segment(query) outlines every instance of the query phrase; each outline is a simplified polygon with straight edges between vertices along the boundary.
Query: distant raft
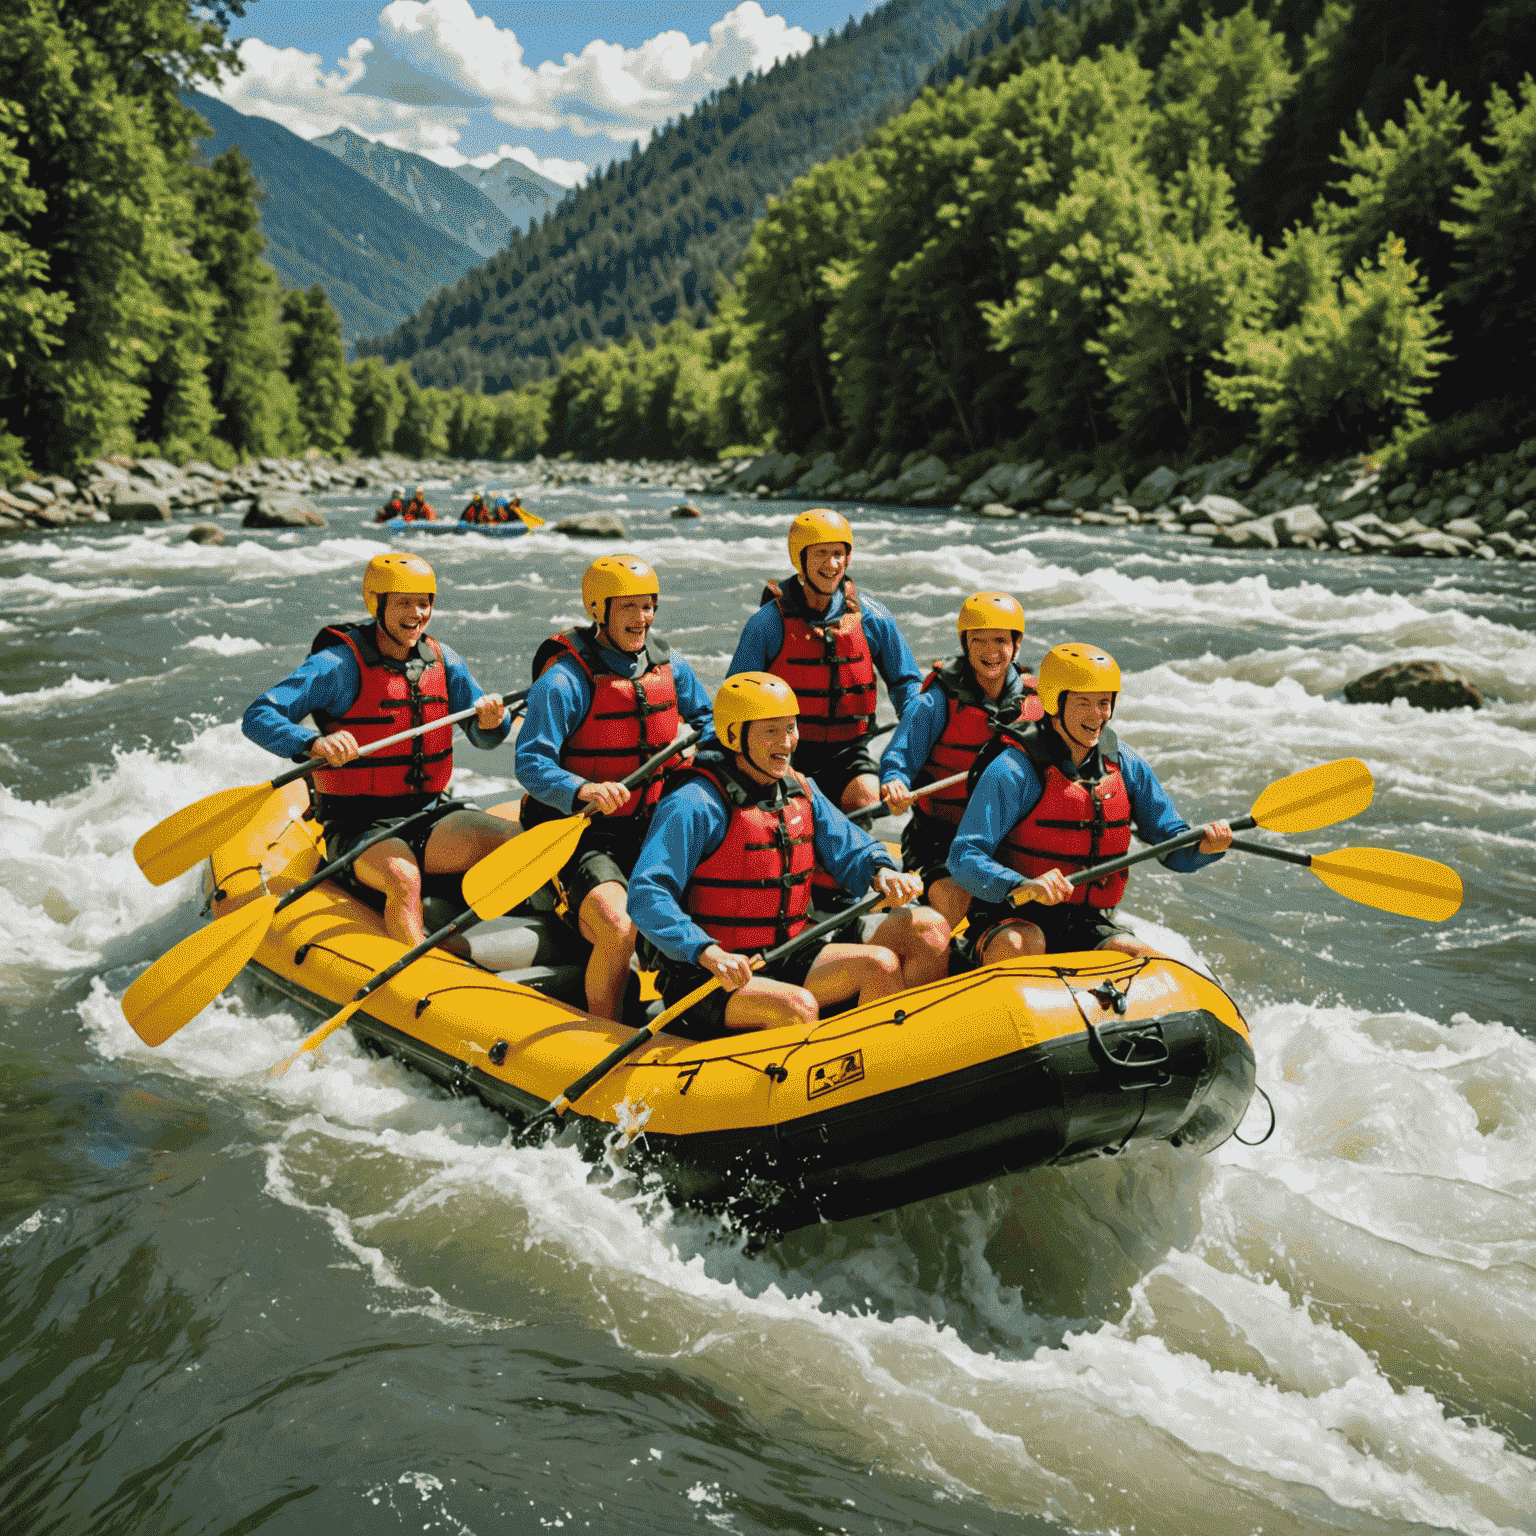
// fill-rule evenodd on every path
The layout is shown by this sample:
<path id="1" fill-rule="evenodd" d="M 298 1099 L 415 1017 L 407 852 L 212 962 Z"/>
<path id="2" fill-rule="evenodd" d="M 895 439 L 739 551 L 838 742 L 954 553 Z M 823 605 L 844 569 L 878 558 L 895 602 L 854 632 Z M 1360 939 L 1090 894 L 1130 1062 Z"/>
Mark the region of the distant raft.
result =
<path id="1" fill-rule="evenodd" d="M 701 1043 L 661 1033 L 592 1088 L 562 1121 L 594 1161 L 619 1145 L 630 1171 L 655 1177 L 671 1198 L 767 1233 L 873 1213 L 1027 1169 L 1114 1154 L 1159 1140 L 1206 1153 L 1231 1136 L 1247 1110 L 1256 1076 L 1248 1028 L 1236 1005 L 1213 981 L 1179 961 L 1099 952 L 1006 961 L 835 1014 L 815 1024 L 741 1033 Z M 588 1016 L 580 1006 L 586 950 L 553 914 L 522 913 L 468 931 L 478 964 L 435 950 L 371 996 L 349 1025 L 366 1047 L 397 1058 L 453 1092 L 474 1094 L 518 1126 L 611 1051 L 633 1028 Z M 404 953 L 371 906 L 327 882 L 277 915 L 250 966 L 257 975 L 310 1013 L 329 1017 L 365 981 Z M 296 784 L 211 859 L 211 910 L 216 919 L 261 894 L 263 871 L 273 895 L 289 890 L 318 868 L 323 846 Z"/>
<path id="2" fill-rule="evenodd" d="M 478 534 L 494 538 L 511 538 L 525 535 L 530 529 L 519 518 L 505 523 L 467 523 L 459 521 L 437 520 L 433 521 L 392 518 L 381 524 L 370 525 L 396 533 L 459 534 Z"/>

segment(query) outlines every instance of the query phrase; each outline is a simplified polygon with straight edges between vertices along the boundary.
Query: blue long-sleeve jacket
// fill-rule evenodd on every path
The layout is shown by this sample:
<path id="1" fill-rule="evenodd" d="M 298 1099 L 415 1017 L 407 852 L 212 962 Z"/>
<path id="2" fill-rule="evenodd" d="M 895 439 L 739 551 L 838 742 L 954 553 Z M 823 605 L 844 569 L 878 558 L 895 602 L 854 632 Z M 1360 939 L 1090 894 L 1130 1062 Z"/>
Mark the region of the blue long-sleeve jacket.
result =
<path id="1" fill-rule="evenodd" d="M 972 896 L 991 903 L 1002 903 L 1025 878 L 992 857 L 1004 837 L 1041 800 L 1044 786 L 1034 765 L 1022 751 L 1004 750 L 987 766 L 974 790 L 947 857 L 949 873 Z M 1138 834 L 1147 843 L 1165 842 L 1190 830 L 1146 762 L 1122 743 L 1119 749 L 1119 764 Z M 1178 873 L 1192 872 L 1222 858 L 1223 854 L 1203 854 L 1193 845 L 1162 856 L 1159 862 Z"/>
<path id="2" fill-rule="evenodd" d="M 558 663 L 549 667 L 531 687 L 525 706 L 524 719 L 515 750 L 515 767 L 518 781 L 533 797 L 567 815 L 574 811 L 576 793 L 588 781 L 560 766 L 560 754 L 568 738 L 586 717 L 594 694 L 591 682 L 574 664 Z M 713 726 L 710 699 L 686 661 L 673 651 L 670 659 L 680 718 L 707 735 Z M 599 646 L 602 657 L 612 669 L 636 677 L 647 663 L 644 651 L 638 657 Z"/>
<path id="3" fill-rule="evenodd" d="M 246 710 L 242 720 L 242 732 L 258 745 L 280 757 L 301 761 L 308 759 L 310 746 L 320 733 L 298 724 L 317 709 L 337 717 L 346 714 L 358 697 L 362 681 L 357 661 L 349 647 L 336 645 L 311 654 L 289 676 L 255 700 Z M 449 646 L 440 642 L 447 679 L 450 714 L 471 707 L 484 693 L 460 656 Z M 509 718 L 493 731 L 484 731 L 473 718 L 460 724 L 472 744 L 485 750 L 504 742 L 512 726 Z"/>
<path id="4" fill-rule="evenodd" d="M 923 674 L 888 608 L 860 589 L 858 595 L 862 622 L 874 664 L 885 683 L 893 706 L 899 717 L 920 693 Z M 768 601 L 749 618 L 738 641 L 727 675 L 732 676 L 744 671 L 767 670 L 784 645 L 783 619 L 777 603 Z M 846 606 L 845 592 L 840 586 L 833 596 L 828 611 L 818 619 L 832 624 L 841 616 Z"/>
<path id="5" fill-rule="evenodd" d="M 720 847 L 730 823 L 730 811 L 718 791 L 702 778 L 691 778 L 660 800 L 628 885 L 627 910 L 636 925 L 664 954 L 675 961 L 693 963 L 714 940 L 686 913 L 682 905 L 683 893 L 698 865 Z M 811 784 L 811 796 L 815 825 L 814 846 L 821 865 L 849 891 L 862 894 L 880 867 L 896 867 L 885 846 L 848 820 Z"/>
<path id="6" fill-rule="evenodd" d="M 948 697 L 942 687 L 936 685 L 920 693 L 904 711 L 897 726 L 880 759 L 879 776 L 881 784 L 898 781 L 910 788 L 942 735 L 948 720 Z M 1020 692 L 1022 671 L 1015 663 L 1010 669 L 1001 699 L 1007 699 Z"/>

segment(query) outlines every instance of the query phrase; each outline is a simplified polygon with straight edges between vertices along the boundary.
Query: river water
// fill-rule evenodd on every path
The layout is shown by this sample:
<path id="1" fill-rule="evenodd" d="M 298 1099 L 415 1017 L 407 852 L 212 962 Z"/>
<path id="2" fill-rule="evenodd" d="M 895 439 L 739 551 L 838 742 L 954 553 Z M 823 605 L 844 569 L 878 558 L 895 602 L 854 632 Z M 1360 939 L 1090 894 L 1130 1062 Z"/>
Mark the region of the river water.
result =
<path id="1" fill-rule="evenodd" d="M 850 508 L 859 540 L 853 575 L 886 600 L 922 659 L 949 654 L 954 611 L 969 592 L 991 586 L 1016 592 L 1030 615 L 1025 660 L 1068 638 L 1103 643 L 1127 676 L 1117 723 L 1193 820 L 1242 813 L 1270 780 L 1322 760 L 1361 756 L 1377 796 L 1353 823 L 1288 841 L 1312 853 L 1361 843 L 1451 863 L 1467 900 L 1453 919 L 1429 926 L 1345 901 L 1295 867 L 1237 855 L 1192 878 L 1142 866 L 1124 907 L 1141 932 L 1220 976 L 1250 1019 L 1275 1134 L 1263 1145 L 1228 1145 L 1204 1160 L 1164 1147 L 1122 1161 L 1043 1171 L 875 1218 L 812 1229 L 762 1249 L 551 1148 L 525 1151 L 477 1104 L 453 1100 L 345 1036 L 280 1081 L 264 1070 L 310 1026 L 244 981 L 157 1052 L 125 1024 L 117 1000 L 136 973 L 196 923 L 195 872 L 156 891 L 131 858 L 134 837 L 174 808 L 275 769 L 234 723 L 247 703 L 303 655 L 322 620 L 358 614 L 360 567 L 385 545 L 358 498 L 326 498 L 330 526 L 300 533 L 244 533 L 196 547 L 177 529 L 115 527 L 0 545 L 0 1527 L 4 1532 L 1536 1532 L 1536 599 L 1527 565 L 1345 559 L 1293 552 L 1258 559 L 1146 532 L 985 523 L 944 513 Z M 780 574 L 792 504 L 702 500 L 702 522 L 670 522 L 673 494 L 565 489 L 540 495 L 545 515 L 617 511 L 664 585 L 660 627 L 712 688 L 767 574 Z M 492 689 L 518 687 L 542 635 L 576 621 L 587 560 L 614 547 L 543 534 L 398 541 L 436 563 L 436 628 Z M 1442 658 L 1474 677 L 1490 699 L 1481 713 L 1349 706 L 1346 680 L 1394 658 Z M 457 787 L 489 803 L 513 791 L 511 752 L 460 750 Z M 1257 1142 L 1269 1124 L 1257 1098 L 1242 1133 Z"/>

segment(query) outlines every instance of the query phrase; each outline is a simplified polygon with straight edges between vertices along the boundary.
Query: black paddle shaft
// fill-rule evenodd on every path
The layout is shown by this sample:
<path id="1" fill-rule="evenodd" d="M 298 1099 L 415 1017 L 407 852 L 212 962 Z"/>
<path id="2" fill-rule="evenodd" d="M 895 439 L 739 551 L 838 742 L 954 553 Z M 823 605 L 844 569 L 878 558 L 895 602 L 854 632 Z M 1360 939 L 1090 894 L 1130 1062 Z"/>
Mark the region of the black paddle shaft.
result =
<path id="1" fill-rule="evenodd" d="M 269 788 L 275 790 L 283 787 L 329 765 L 322 758 L 313 758 L 281 773 L 269 783 Z M 522 703 L 529 690 L 525 689 L 501 695 L 501 704 L 508 707 Z M 468 710 L 442 722 L 434 722 L 426 729 L 433 729 L 445 724 L 450 726 L 472 714 L 475 710 Z M 366 749 L 359 756 L 368 755 Z"/>
<path id="2" fill-rule="evenodd" d="M 1248 840 L 1234 838 L 1231 845 L 1232 850 L 1258 854 L 1310 868 L 1313 861 L 1312 855 Z"/>
<path id="3" fill-rule="evenodd" d="M 762 956 L 761 969 L 830 934 L 871 909 L 885 899 L 884 893 L 873 891 L 853 905 L 812 926 Z M 657 1026 L 650 1024 L 639 1029 L 599 1063 L 567 1088 L 554 1103 L 563 1100 L 568 1108 L 629 1055 L 654 1037 Z M 550 1105 L 546 1105 L 526 1123 L 525 1132 L 531 1129 L 552 1112 Z"/>
<path id="4" fill-rule="evenodd" d="M 1205 836 L 1204 828 L 1197 828 L 1176 838 L 1076 872 L 1068 876 L 1069 883 L 1074 886 L 1089 883 L 1136 864 L 1197 843 Z M 1229 823 L 1233 830 L 1245 830 L 1258 826 L 1252 815 L 1246 815 Z"/>

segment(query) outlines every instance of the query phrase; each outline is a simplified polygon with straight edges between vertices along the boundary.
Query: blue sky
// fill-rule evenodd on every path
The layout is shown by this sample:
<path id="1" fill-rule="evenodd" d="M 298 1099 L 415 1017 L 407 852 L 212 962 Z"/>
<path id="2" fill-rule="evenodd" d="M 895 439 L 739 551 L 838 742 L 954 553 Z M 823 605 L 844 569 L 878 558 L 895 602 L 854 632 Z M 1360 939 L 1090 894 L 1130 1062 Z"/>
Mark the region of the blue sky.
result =
<path id="1" fill-rule="evenodd" d="M 510 156 L 570 186 L 727 81 L 802 51 L 818 36 L 876 8 L 875 0 L 593 0 L 579 5 L 521 3 L 515 0 L 376 0 L 256 0 L 230 31 L 240 42 L 244 73 L 212 88 L 233 107 L 272 118 L 308 139 L 343 126 L 449 165 Z"/>

